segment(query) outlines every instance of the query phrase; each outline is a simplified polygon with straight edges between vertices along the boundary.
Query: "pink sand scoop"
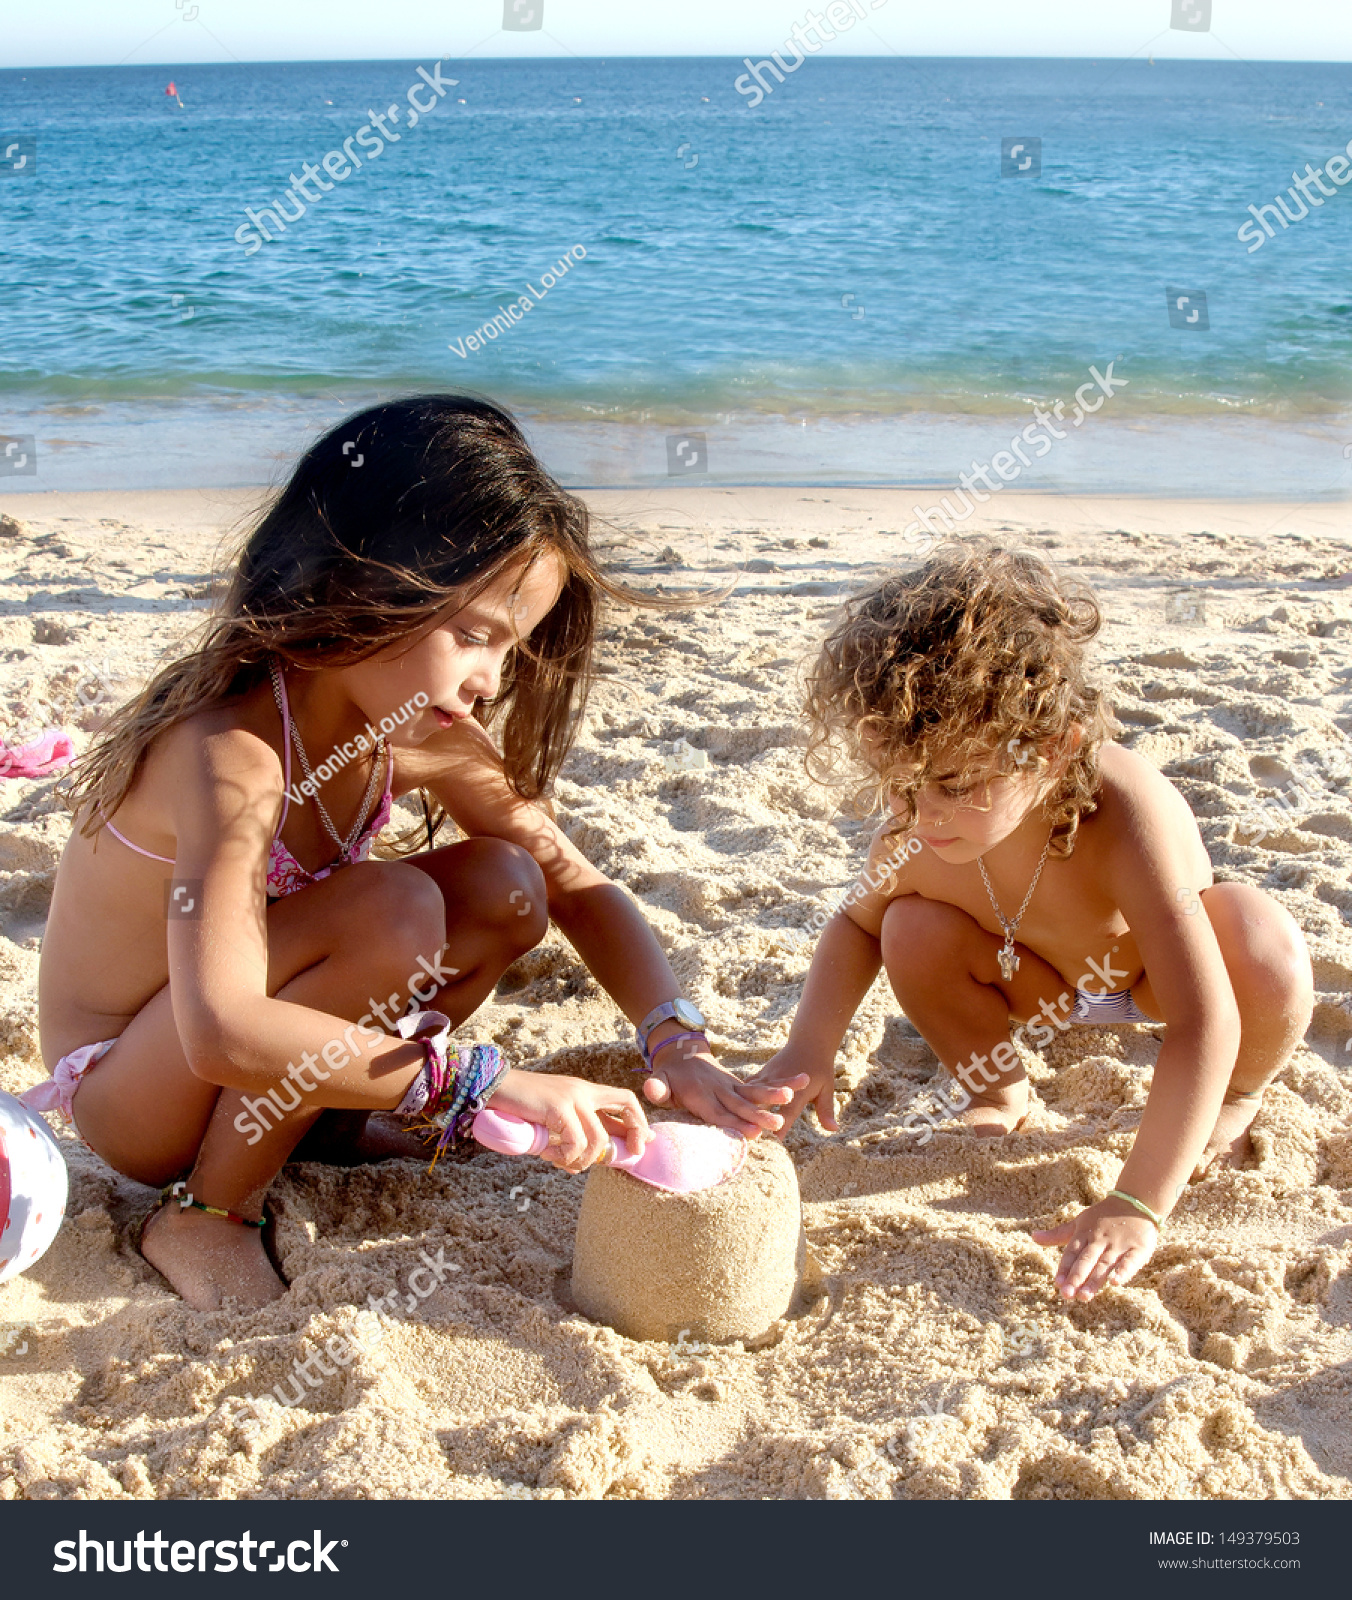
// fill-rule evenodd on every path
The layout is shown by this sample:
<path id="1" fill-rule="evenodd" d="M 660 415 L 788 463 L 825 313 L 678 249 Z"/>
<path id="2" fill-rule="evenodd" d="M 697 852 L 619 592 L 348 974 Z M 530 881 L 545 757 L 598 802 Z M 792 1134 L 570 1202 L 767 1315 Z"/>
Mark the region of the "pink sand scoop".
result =
<path id="1" fill-rule="evenodd" d="M 630 1155 L 622 1143 L 612 1138 L 610 1153 L 603 1163 L 622 1170 L 652 1186 L 680 1194 L 711 1188 L 738 1173 L 746 1157 L 746 1143 L 741 1137 L 722 1128 L 670 1122 L 652 1124 L 653 1138 L 638 1157 Z M 472 1127 L 473 1135 L 483 1146 L 505 1154 L 538 1155 L 549 1146 L 547 1128 L 487 1107 L 475 1116 Z"/>

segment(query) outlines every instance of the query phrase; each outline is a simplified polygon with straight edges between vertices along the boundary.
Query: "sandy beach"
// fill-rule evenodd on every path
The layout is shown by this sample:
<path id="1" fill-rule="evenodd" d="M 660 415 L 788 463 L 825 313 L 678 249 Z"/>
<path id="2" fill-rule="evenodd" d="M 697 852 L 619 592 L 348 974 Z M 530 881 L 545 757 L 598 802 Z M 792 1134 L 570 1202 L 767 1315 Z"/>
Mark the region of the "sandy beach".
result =
<path id="1" fill-rule="evenodd" d="M 1008 490 L 969 525 L 1038 547 L 1098 590 L 1106 619 L 1097 657 L 1128 743 L 1174 780 L 1196 813 L 1219 878 L 1261 884 L 1300 921 L 1313 957 L 1318 1000 L 1309 1036 L 1259 1111 L 1252 1168 L 1222 1173 L 1185 1195 L 1151 1263 L 1132 1284 L 1068 1308 L 1052 1294 L 1051 1254 L 1029 1239 L 1112 1185 L 1144 1104 L 1159 1029 L 1077 1029 L 1027 1060 L 1036 1096 L 1026 1128 L 998 1143 L 941 1131 L 925 1149 L 898 1126 L 937 1065 L 880 978 L 857 1015 L 837 1064 L 841 1133 L 824 1137 L 809 1114 L 788 1138 L 822 1293 L 751 1348 L 636 1343 L 582 1318 L 566 1296 L 582 1184 L 538 1162 L 468 1151 L 437 1166 L 288 1167 L 270 1196 L 291 1293 L 250 1315 L 190 1312 L 132 1249 L 129 1229 L 153 1199 L 61 1132 L 72 1179 L 68 1218 L 54 1246 L 28 1274 L 0 1286 L 0 1400 L 0 1498 L 873 1498 L 1348 1498 L 1352 1489 L 1352 760 L 1352 625 L 1352 505 L 1033 496 Z M 736 587 L 715 605 L 613 615 L 584 729 L 558 784 L 557 811 L 571 838 L 642 906 L 728 1066 L 753 1071 L 784 1042 L 810 955 L 808 920 L 861 866 L 869 825 L 846 818 L 804 772 L 799 672 L 844 596 L 907 557 L 912 490 L 669 488 L 587 494 L 628 580 L 667 592 Z M 262 498 L 256 490 L 0 494 L 0 575 L 0 713 L 7 742 L 54 724 L 85 742 L 110 704 L 202 620 L 226 531 Z M 458 1036 L 499 1042 L 514 1063 L 632 1085 L 638 1057 L 627 1025 L 557 933 L 549 934 Z M 38 1080 L 36 973 L 44 918 L 69 823 L 45 781 L 6 781 L 0 830 L 0 1088 L 17 1094 Z M 272 1394 L 336 1334 L 364 1348 L 289 1407 Z M 1255 839 L 1254 809 L 1285 790 L 1290 814 Z M 405 1293 L 426 1256 L 446 1262 L 432 1293 Z M 697 771 L 664 768 L 679 739 L 708 757 Z M 1322 760 L 1327 783 L 1290 787 Z M 367 1309 L 395 1289 L 401 1314 Z"/>

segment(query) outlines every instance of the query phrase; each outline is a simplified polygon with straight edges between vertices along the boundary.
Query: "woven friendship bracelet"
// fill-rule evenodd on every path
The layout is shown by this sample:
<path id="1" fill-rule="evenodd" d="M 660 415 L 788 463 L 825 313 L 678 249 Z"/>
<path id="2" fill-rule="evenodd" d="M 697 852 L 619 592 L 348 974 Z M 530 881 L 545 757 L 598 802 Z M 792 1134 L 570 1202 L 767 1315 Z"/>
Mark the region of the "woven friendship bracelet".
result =
<path id="1" fill-rule="evenodd" d="M 1119 1189 L 1111 1189 L 1108 1194 L 1107 1198 L 1117 1198 L 1127 1203 L 1151 1220 L 1158 1230 L 1162 1230 L 1164 1217 L 1135 1197 Z"/>
<path id="2" fill-rule="evenodd" d="M 463 1063 L 458 1086 L 448 1108 L 447 1127 L 459 1126 L 456 1134 L 466 1132 L 468 1123 L 486 1104 L 508 1069 L 499 1049 L 490 1043 L 470 1046 L 467 1060 Z"/>
<path id="3" fill-rule="evenodd" d="M 448 1059 L 455 1064 L 455 1070 L 449 1074 L 446 1088 L 440 1101 L 429 1104 L 426 1115 L 414 1126 L 425 1131 L 426 1138 L 435 1142 L 429 1172 L 449 1144 L 470 1133 L 475 1116 L 482 1110 L 508 1069 L 497 1047 L 492 1045 L 475 1045 L 470 1048 L 463 1062 L 454 1051 Z M 445 1122 L 438 1122 L 437 1117 L 443 1113 Z"/>
<path id="4" fill-rule="evenodd" d="M 399 1019 L 394 1030 L 404 1039 L 415 1039 L 423 1046 L 425 1058 L 422 1070 L 413 1080 L 394 1112 L 397 1117 L 412 1117 L 430 1111 L 439 1104 L 454 1081 L 459 1065 L 458 1058 L 452 1053 L 448 1058 L 447 1047 L 451 1021 L 444 1014 L 433 1011 L 419 1011 Z M 432 1032 L 424 1032 L 430 1023 Z"/>
<path id="5" fill-rule="evenodd" d="M 474 1045 L 464 1054 L 443 1047 L 449 1021 L 439 1018 L 446 1025 L 419 1039 L 427 1056 L 423 1067 L 394 1114 L 413 1120 L 414 1128 L 435 1143 L 432 1166 L 449 1145 L 469 1132 L 475 1115 L 482 1110 L 509 1068 L 495 1045 Z"/>

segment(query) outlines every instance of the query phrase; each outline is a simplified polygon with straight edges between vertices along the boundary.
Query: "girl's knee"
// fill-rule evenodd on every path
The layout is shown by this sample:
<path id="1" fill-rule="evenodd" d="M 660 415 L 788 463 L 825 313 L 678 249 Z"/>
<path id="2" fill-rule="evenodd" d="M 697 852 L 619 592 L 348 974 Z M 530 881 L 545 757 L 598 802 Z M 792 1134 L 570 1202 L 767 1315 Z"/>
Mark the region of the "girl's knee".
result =
<path id="1" fill-rule="evenodd" d="M 1268 1007 L 1304 1006 L 1312 1002 L 1313 982 L 1309 951 L 1299 926 L 1283 906 L 1252 885 L 1219 884 L 1204 892 L 1203 901 L 1233 985 L 1239 994 Z"/>
<path id="2" fill-rule="evenodd" d="M 534 857 L 523 848 L 502 840 L 483 839 L 474 841 L 481 853 L 480 869 L 488 881 L 487 891 L 482 900 L 480 919 L 497 929 L 511 946 L 521 952 L 532 948 L 544 938 L 549 926 L 548 896 L 544 876 Z"/>
<path id="3" fill-rule="evenodd" d="M 964 949 L 976 924 L 961 908 L 913 895 L 905 895 L 892 900 L 883 916 L 880 940 L 884 963 L 890 975 L 897 964 L 912 970 L 950 966 L 960 950 Z"/>
<path id="4" fill-rule="evenodd" d="M 367 938 L 377 932 L 390 949 L 411 955 L 439 952 L 445 941 L 445 904 L 438 885 L 420 869 L 399 861 L 368 861 L 343 870 L 351 875 L 343 910 Z"/>

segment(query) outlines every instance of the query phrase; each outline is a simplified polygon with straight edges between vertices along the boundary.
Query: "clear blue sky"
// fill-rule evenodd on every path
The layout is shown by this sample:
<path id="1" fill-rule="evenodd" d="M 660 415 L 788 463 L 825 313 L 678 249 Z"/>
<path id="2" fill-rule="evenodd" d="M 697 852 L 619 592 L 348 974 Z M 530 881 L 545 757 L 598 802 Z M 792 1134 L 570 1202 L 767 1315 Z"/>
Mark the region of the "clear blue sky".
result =
<path id="1" fill-rule="evenodd" d="M 742 55 L 778 47 L 812 8 L 824 14 L 829 0 L 505 0 L 523 11 L 542 10 L 542 30 L 503 32 L 504 0 L 198 0 L 4 0 L 0 26 L 0 67 L 304 59 L 427 59 L 473 55 Z M 1212 0 L 1211 32 L 1184 32 L 1170 29 L 1171 0 L 887 0 L 825 48 L 843 54 L 1124 57 L 1149 48 L 1157 57 L 1352 60 L 1352 0 Z"/>

